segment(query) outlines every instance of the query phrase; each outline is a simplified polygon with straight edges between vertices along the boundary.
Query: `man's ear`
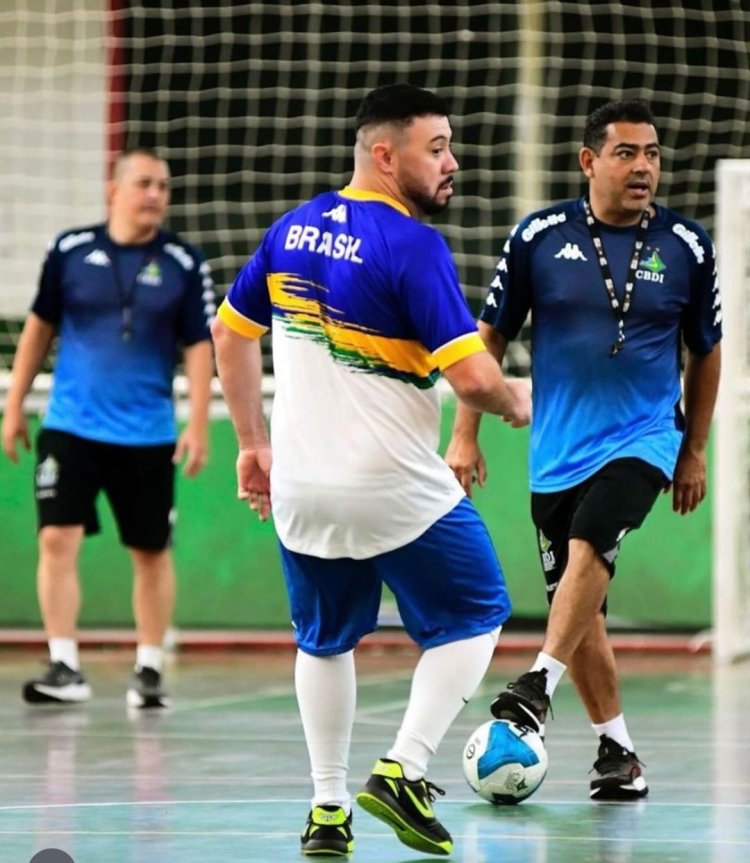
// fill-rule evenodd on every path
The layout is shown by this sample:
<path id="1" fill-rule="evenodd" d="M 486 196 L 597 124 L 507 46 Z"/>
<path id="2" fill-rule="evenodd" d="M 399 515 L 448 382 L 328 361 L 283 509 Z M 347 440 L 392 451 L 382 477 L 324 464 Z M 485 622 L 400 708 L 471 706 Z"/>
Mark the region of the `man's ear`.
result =
<path id="1" fill-rule="evenodd" d="M 590 147 L 582 147 L 579 153 L 579 163 L 583 172 L 587 178 L 592 179 L 594 171 L 593 165 L 596 154 Z"/>
<path id="2" fill-rule="evenodd" d="M 105 186 L 105 197 L 107 208 L 111 206 L 115 191 L 116 187 L 116 180 L 110 179 Z"/>
<path id="3" fill-rule="evenodd" d="M 371 154 L 372 160 L 377 169 L 386 174 L 392 174 L 394 169 L 394 150 L 391 141 L 379 141 L 372 145 Z"/>

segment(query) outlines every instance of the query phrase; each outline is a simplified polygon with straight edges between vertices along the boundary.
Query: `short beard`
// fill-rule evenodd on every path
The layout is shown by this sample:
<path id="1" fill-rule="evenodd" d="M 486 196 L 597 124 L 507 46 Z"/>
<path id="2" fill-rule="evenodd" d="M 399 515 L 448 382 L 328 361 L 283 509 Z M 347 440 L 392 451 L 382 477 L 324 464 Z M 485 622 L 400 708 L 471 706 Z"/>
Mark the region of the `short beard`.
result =
<path id="1" fill-rule="evenodd" d="M 425 215 L 429 216 L 438 214 L 442 212 L 447 208 L 451 198 L 446 198 L 444 202 L 440 203 L 434 198 L 428 198 L 424 198 L 416 199 L 415 202 L 420 208 Z"/>
<path id="2" fill-rule="evenodd" d="M 444 211 L 447 207 L 450 200 L 450 196 L 446 197 L 445 202 L 439 203 L 437 196 L 443 188 L 442 185 L 435 195 L 430 196 L 420 187 L 415 183 L 411 183 L 407 182 L 402 184 L 402 190 L 412 203 L 425 215 L 429 216 L 438 214 Z"/>

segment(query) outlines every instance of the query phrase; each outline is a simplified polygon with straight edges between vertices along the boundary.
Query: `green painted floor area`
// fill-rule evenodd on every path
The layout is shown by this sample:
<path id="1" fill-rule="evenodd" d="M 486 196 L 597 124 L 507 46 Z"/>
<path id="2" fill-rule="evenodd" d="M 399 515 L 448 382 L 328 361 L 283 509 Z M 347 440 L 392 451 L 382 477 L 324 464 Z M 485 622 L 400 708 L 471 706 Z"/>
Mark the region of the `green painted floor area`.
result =
<path id="1" fill-rule="evenodd" d="M 39 850 L 58 847 L 79 863 L 237 863 L 301 861 L 298 837 L 305 821 L 310 791 L 306 754 L 292 688 L 292 653 L 250 653 L 180 656 L 167 669 L 175 707 L 161 715 L 129 716 L 124 699 L 130 657 L 118 652 L 86 653 L 85 670 L 95 692 L 91 704 L 66 710 L 28 707 L 20 701 L 20 683 L 40 670 L 39 656 L 20 652 L 0 654 L 0 863 L 27 863 Z M 454 836 L 455 850 L 450 860 L 471 863 L 748 863 L 750 848 L 750 663 L 715 672 L 708 657 L 625 656 L 620 660 L 627 718 L 651 788 L 649 799 L 635 804 L 594 804 L 588 800 L 588 773 L 596 754 L 596 741 L 569 683 L 560 684 L 555 700 L 555 718 L 548 726 L 549 775 L 535 797 L 514 808 L 495 808 L 475 797 L 463 780 L 460 764 L 461 747 L 471 731 L 487 718 L 490 696 L 528 666 L 527 657 L 504 658 L 500 652 L 482 690 L 461 715 L 434 760 L 429 778 L 448 792 L 436 805 L 438 816 Z M 393 655 L 363 655 L 358 663 L 360 678 L 358 713 L 351 758 L 351 791 L 357 791 L 375 761 L 391 744 L 403 707 L 416 654 L 406 651 Z M 386 863 L 432 859 L 403 847 L 385 825 L 354 808 L 355 862 Z"/>

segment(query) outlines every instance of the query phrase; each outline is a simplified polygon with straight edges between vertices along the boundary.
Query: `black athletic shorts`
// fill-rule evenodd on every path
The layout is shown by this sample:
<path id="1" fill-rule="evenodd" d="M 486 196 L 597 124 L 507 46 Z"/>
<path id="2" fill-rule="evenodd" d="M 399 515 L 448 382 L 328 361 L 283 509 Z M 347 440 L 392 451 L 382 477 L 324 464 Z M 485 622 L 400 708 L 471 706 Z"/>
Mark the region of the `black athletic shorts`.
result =
<path id="1" fill-rule="evenodd" d="M 174 518 L 174 488 L 175 470 L 172 460 L 175 444 L 148 446 L 123 446 L 88 440 L 62 431 L 42 429 L 36 438 L 37 462 L 35 477 L 35 491 L 39 527 L 83 525 L 87 536 L 100 530 L 95 501 L 100 491 L 104 491 L 112 508 L 122 544 L 132 548 L 158 552 L 169 546 Z"/>
<path id="2" fill-rule="evenodd" d="M 621 458 L 610 462 L 582 483 L 564 491 L 552 493 L 531 493 L 532 516 L 537 532 L 538 549 L 547 587 L 547 597 L 550 604 L 567 563 L 569 539 L 587 540 L 599 553 L 613 578 L 615 570 L 615 561 L 623 538 L 629 531 L 639 528 L 652 508 L 659 494 L 669 483 L 661 470 L 637 458 Z"/>

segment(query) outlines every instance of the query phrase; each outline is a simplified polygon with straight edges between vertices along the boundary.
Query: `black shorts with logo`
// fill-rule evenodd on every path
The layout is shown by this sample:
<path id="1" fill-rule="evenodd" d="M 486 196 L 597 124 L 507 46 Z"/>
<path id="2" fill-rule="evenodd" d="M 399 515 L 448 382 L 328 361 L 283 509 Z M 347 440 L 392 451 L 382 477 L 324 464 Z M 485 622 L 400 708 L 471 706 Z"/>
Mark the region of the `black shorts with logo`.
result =
<path id="1" fill-rule="evenodd" d="M 587 540 L 599 553 L 613 578 L 615 570 L 615 561 L 623 538 L 630 531 L 640 527 L 661 492 L 670 483 L 662 471 L 638 458 L 621 458 L 610 462 L 582 483 L 569 489 L 552 493 L 531 493 L 532 516 L 537 532 L 538 547 L 547 587 L 547 598 L 550 603 L 567 564 L 569 539 Z"/>
<path id="2" fill-rule="evenodd" d="M 124 446 L 88 440 L 62 431 L 41 429 L 36 440 L 37 462 L 35 477 L 35 491 L 39 527 L 83 525 L 87 535 L 98 533 L 100 528 L 96 507 L 96 500 L 100 491 L 104 491 L 112 509 L 122 543 L 132 548 L 159 552 L 170 545 L 174 516 L 174 486 L 175 470 L 172 460 L 175 444 L 148 446 Z"/>

